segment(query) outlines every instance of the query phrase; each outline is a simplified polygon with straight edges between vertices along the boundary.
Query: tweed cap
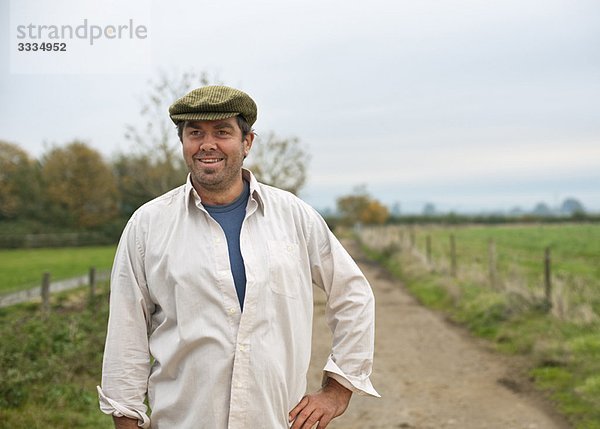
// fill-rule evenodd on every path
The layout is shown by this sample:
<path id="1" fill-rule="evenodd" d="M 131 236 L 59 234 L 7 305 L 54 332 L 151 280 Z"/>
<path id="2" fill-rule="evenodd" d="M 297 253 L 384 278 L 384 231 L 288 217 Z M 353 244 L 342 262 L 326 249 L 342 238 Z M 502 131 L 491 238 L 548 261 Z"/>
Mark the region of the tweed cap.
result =
<path id="1" fill-rule="evenodd" d="M 170 117 L 175 124 L 187 120 L 213 120 L 230 118 L 241 114 L 251 127 L 257 119 L 257 106 L 250 96 L 239 90 L 225 86 L 208 86 L 199 88 L 193 90 L 173 103 L 169 109 L 169 113 Z"/>

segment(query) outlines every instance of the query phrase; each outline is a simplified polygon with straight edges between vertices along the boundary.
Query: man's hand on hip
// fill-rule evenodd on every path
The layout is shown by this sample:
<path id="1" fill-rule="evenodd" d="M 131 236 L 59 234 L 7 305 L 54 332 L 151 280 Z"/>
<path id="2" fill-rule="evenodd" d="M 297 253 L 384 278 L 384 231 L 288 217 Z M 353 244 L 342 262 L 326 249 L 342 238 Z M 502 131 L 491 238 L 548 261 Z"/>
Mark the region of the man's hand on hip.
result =
<path id="1" fill-rule="evenodd" d="M 325 385 L 321 389 L 315 393 L 304 396 L 300 402 L 289 414 L 290 421 L 294 422 L 291 429 L 312 429 L 318 421 L 317 429 L 325 429 L 332 419 L 341 415 L 346 409 L 351 398 L 352 392 L 331 378 L 328 378 Z"/>

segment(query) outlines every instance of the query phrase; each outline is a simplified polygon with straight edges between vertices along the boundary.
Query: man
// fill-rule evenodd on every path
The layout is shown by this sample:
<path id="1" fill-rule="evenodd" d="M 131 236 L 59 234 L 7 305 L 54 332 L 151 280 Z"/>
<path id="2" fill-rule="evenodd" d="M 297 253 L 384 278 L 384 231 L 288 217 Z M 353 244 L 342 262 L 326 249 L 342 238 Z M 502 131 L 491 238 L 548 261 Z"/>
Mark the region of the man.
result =
<path id="1" fill-rule="evenodd" d="M 169 107 L 170 116 L 177 127 L 189 173 L 186 183 L 137 209 L 125 228 L 116 253 L 111 280 L 110 314 L 103 366 L 102 388 L 98 387 L 102 412 L 113 415 L 116 428 L 278 429 L 290 427 L 294 429 L 325 428 L 331 420 L 344 412 L 353 392 L 378 396 L 369 380 L 372 364 L 374 329 L 374 299 L 368 282 L 316 211 L 291 194 L 260 183 L 242 165 L 255 140 L 252 128 L 258 114 L 255 102 L 244 92 L 224 86 L 206 86 L 192 91 Z M 310 358 L 314 283 L 327 294 L 327 318 L 333 333 L 332 352 L 325 366 L 322 389 L 305 396 L 307 370 Z M 147 416 L 146 394 L 152 413 Z"/>

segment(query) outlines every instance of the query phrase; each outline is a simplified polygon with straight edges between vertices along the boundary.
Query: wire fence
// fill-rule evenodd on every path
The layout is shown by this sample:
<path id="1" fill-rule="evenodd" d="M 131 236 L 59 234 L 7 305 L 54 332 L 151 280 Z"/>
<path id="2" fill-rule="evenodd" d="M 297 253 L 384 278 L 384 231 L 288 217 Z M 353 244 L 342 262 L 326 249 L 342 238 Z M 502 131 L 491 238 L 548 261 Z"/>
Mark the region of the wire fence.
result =
<path id="1" fill-rule="evenodd" d="M 371 249 L 391 255 L 398 253 L 408 254 L 433 273 L 450 278 L 456 284 L 467 283 L 489 288 L 500 293 L 516 295 L 533 305 L 543 305 L 558 318 L 577 322 L 590 323 L 600 320 L 600 254 L 593 245 L 587 253 L 581 251 L 584 245 L 575 245 L 568 240 L 585 240 L 585 230 L 582 237 L 571 235 L 558 235 L 555 230 L 548 231 L 555 235 L 551 241 L 541 239 L 544 230 L 537 227 L 504 229 L 500 227 L 464 227 L 454 228 L 430 225 L 412 226 L 389 225 L 385 226 L 357 228 L 357 233 L 361 241 Z"/>
<path id="2" fill-rule="evenodd" d="M 26 302 L 41 300 L 41 308 L 44 313 L 50 311 L 51 295 L 59 292 L 73 289 L 85 286 L 89 287 L 90 300 L 96 295 L 96 289 L 97 283 L 108 280 L 110 274 L 110 270 L 102 270 L 98 271 L 95 267 L 91 267 L 87 275 L 80 276 L 58 281 L 51 281 L 51 273 L 47 272 L 43 273 L 41 280 L 40 286 L 0 296 L 0 308 Z"/>

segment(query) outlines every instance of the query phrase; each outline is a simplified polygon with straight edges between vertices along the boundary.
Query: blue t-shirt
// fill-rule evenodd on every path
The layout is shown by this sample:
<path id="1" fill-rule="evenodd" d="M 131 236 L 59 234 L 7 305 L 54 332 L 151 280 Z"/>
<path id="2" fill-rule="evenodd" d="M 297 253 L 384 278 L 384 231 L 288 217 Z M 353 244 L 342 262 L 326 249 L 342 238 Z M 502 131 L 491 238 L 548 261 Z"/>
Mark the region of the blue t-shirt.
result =
<path id="1" fill-rule="evenodd" d="M 227 242 L 230 264 L 237 295 L 240 303 L 240 307 L 243 311 L 243 305 L 245 296 L 246 282 L 246 277 L 244 263 L 241 253 L 240 246 L 240 233 L 242 224 L 245 217 L 247 202 L 250 194 L 249 183 L 244 180 L 244 189 L 242 193 L 236 200 L 231 203 L 226 205 L 215 206 L 203 205 L 209 214 L 219 223 L 225 234 Z"/>

